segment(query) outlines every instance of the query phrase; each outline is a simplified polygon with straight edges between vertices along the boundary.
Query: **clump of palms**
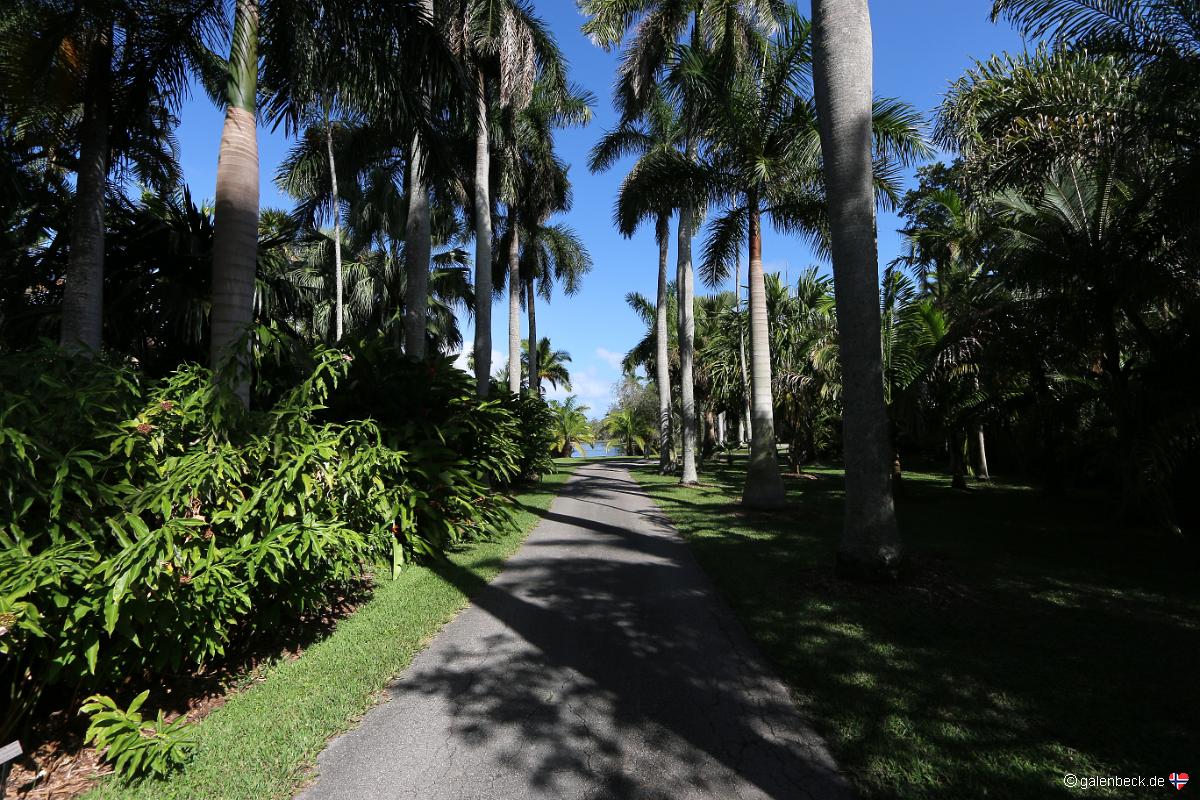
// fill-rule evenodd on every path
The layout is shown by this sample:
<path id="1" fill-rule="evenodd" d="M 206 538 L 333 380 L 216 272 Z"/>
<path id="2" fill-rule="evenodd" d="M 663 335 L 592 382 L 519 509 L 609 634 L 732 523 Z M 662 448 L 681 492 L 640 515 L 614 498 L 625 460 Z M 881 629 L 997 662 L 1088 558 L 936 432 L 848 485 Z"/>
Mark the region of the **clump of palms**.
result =
<path id="1" fill-rule="evenodd" d="M 548 404 L 554 420 L 553 431 L 555 451 L 562 457 L 569 457 L 577 452 L 582 455 L 584 445 L 594 444 L 596 438 L 592 426 L 587 417 L 588 406 L 579 404 L 576 396 L 572 395 L 561 402 L 552 399 Z"/>

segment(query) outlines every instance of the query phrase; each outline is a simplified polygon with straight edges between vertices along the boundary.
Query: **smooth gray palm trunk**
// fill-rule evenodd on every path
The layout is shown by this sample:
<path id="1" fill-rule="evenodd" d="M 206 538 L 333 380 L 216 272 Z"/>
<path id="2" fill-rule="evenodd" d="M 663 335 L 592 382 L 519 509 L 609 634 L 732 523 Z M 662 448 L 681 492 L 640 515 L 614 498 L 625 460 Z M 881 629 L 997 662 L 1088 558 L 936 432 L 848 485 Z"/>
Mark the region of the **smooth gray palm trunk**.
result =
<path id="1" fill-rule="evenodd" d="M 491 254 L 492 224 L 490 194 L 490 153 L 488 127 L 488 102 L 485 78 L 481 70 L 477 74 L 476 151 L 475 155 L 474 204 L 476 246 L 475 267 L 475 306 L 474 359 L 477 394 L 481 397 L 488 397 L 490 384 L 491 356 L 492 261 Z"/>
<path id="2" fill-rule="evenodd" d="M 698 484 L 696 456 L 697 436 L 697 423 L 694 390 L 694 342 L 695 330 L 692 243 L 694 224 L 694 210 L 689 204 L 681 209 L 678 230 L 678 248 L 677 277 L 679 308 L 678 321 L 679 326 L 678 341 L 680 356 L 682 452 L 682 465 L 681 484 Z"/>
<path id="3" fill-rule="evenodd" d="M 745 336 L 745 327 L 741 326 L 739 330 L 739 364 L 742 381 L 744 404 L 740 421 L 741 425 L 738 445 L 743 444 L 749 438 L 751 430 L 751 392 L 750 381 L 747 363 L 747 356 Z M 741 313 L 741 265 L 739 259 L 735 268 L 735 293 L 737 312 Z"/>
<path id="4" fill-rule="evenodd" d="M 770 357 L 769 326 L 767 314 L 764 271 L 761 253 L 761 224 L 757 198 L 751 197 L 749 219 L 749 295 L 752 417 L 750 455 L 743 495 L 743 505 L 754 508 L 779 508 L 785 505 L 785 493 L 778 465 L 773 418 L 773 399 Z"/>
<path id="5" fill-rule="evenodd" d="M 669 361 L 668 276 L 669 218 L 668 214 L 659 214 L 656 232 L 659 249 L 655 331 L 656 343 L 656 377 L 659 405 L 659 424 L 660 472 L 665 475 L 672 469 L 671 448 L 671 395 Z"/>
<path id="6" fill-rule="evenodd" d="M 813 0 L 814 82 L 828 198 L 836 305 L 843 378 L 843 434 L 845 470 L 845 525 L 838 556 L 843 574 L 871 579 L 895 579 L 903 556 L 890 487 L 890 436 L 884 400 L 872 159 L 872 38 L 867 0 Z"/>
<path id="7" fill-rule="evenodd" d="M 431 247 L 431 231 L 429 189 L 426 178 L 427 155 L 419 134 L 414 132 L 409 151 L 409 204 L 405 235 L 405 279 L 404 346 L 406 355 L 413 360 L 423 360 L 426 355 L 427 317 Z M 431 22 L 434 14 L 433 0 L 423 0 L 422 9 Z"/>
<path id="8" fill-rule="evenodd" d="M 422 360 L 426 355 L 427 314 L 431 248 L 431 227 L 429 193 L 425 174 L 426 156 L 418 135 L 414 134 L 410 151 L 409 188 L 409 204 L 405 235 L 405 305 L 404 320 L 405 352 L 411 359 Z"/>
<path id="9" fill-rule="evenodd" d="M 326 123 L 326 139 L 328 162 L 331 179 L 331 184 L 334 226 L 335 280 L 335 342 L 340 342 L 344 332 L 344 318 L 343 314 L 344 306 L 343 267 L 341 245 L 340 203 L 332 136 L 332 128 L 327 118 Z"/>
<path id="10" fill-rule="evenodd" d="M 508 382 L 509 390 L 514 394 L 520 394 L 521 384 L 520 291 L 519 258 L 519 231 L 513 223 L 507 256 L 508 320 Z M 516 210 L 510 206 L 509 211 L 510 219 L 515 219 Z M 535 346 L 531 340 L 530 345 L 531 352 Z"/>
<path id="11" fill-rule="evenodd" d="M 112 48 L 110 29 L 102 32 L 93 46 L 88 68 L 87 95 L 80 132 L 80 151 L 68 257 L 68 266 L 63 298 L 60 343 L 67 350 L 88 357 L 99 351 L 102 345 L 105 244 L 105 199 L 109 157 L 109 128 L 111 112 Z"/>
<path id="12" fill-rule="evenodd" d="M 529 390 L 532 395 L 536 397 L 540 396 L 541 369 L 536 324 L 535 283 L 531 280 L 526 284 L 528 323 L 528 336 L 529 348 L 528 352 Z"/>

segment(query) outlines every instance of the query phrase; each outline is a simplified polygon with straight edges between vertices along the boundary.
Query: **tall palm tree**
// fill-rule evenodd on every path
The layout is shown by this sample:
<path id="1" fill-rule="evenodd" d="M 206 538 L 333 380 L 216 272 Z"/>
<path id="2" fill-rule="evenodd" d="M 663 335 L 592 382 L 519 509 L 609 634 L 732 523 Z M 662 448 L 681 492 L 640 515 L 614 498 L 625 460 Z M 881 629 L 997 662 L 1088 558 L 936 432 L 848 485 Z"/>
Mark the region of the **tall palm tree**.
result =
<path id="1" fill-rule="evenodd" d="M 465 0 L 450 22 L 452 43 L 469 71 L 474 93 L 475 108 L 472 122 L 475 142 L 473 196 L 473 213 L 476 237 L 475 285 L 476 289 L 474 365 L 478 395 L 487 396 L 491 377 L 491 311 L 493 286 L 491 166 L 492 152 L 491 137 L 493 83 L 497 89 L 496 105 L 500 111 L 516 113 L 529 104 L 538 75 L 563 83 L 563 57 L 552 37 L 526 0 Z"/>
<path id="2" fill-rule="evenodd" d="M 230 47 L 219 99 L 226 111 L 218 164 L 213 272 L 211 359 L 216 369 L 236 372 L 233 382 L 238 397 L 248 403 L 249 393 L 247 354 L 234 346 L 246 334 L 254 313 L 255 251 L 259 207 L 256 97 L 258 93 L 261 43 L 264 85 L 271 88 L 263 111 L 269 120 L 296 115 L 313 103 L 315 92 L 335 77 L 339 89 L 360 102 L 384 96 L 396 124 L 415 124 L 423 111 L 417 87 L 392 73 L 409 65 L 404 56 L 421 50 L 414 43 L 435 39 L 428 18 L 421 13 L 420 0 L 399 0 L 381 7 L 338 0 L 260 4 L 260 0 L 236 0 Z M 314 42 L 312 30 L 338 31 L 337 40 Z M 313 48 L 325 48 L 315 57 Z"/>
<path id="3" fill-rule="evenodd" d="M 536 299 L 539 295 L 544 301 L 550 301 L 555 283 L 561 285 L 565 294 L 574 296 L 580 289 L 583 276 L 591 270 L 593 263 L 591 255 L 576 232 L 569 226 L 560 223 L 552 224 L 545 220 L 532 220 L 526 227 L 522 251 L 520 272 L 526 288 L 526 309 L 528 317 L 529 339 L 536 341 L 544 341 L 537 338 L 536 311 Z M 534 352 L 530 372 L 534 377 L 529 387 L 532 394 L 540 395 L 542 378 L 545 372 L 540 366 L 541 348 Z"/>
<path id="4" fill-rule="evenodd" d="M 553 213 L 570 210 L 572 200 L 567 166 L 554 151 L 553 131 L 572 125 L 586 124 L 590 117 L 591 95 L 573 91 L 556 79 L 540 78 L 536 84 L 529 104 L 518 113 L 507 115 L 501 194 L 507 205 L 507 228 L 503 240 L 507 245 L 505 269 L 496 271 L 501 282 L 507 287 L 509 303 L 509 371 L 510 391 L 519 392 L 520 326 L 521 303 L 533 292 L 523 290 L 531 287 L 538 277 L 552 278 L 547 274 L 540 276 L 528 271 L 539 266 L 538 258 L 522 259 L 521 251 L 531 249 L 530 237 L 541 230 L 543 240 L 536 246 L 545 248 L 554 232 L 545 229 L 546 222 Z M 556 268 L 565 268 L 568 262 L 560 264 L 554 259 Z M 590 259 L 586 259 L 585 269 L 590 267 Z M 534 307 L 530 304 L 531 322 Z M 523 260 L 527 270 L 522 274 Z M 537 337 L 534 329 L 529 336 Z"/>
<path id="5" fill-rule="evenodd" d="M 405 353 L 411 358 L 418 360 L 425 359 L 426 337 L 426 308 L 428 301 L 431 245 L 430 195 L 427 171 L 428 150 L 418 130 L 413 133 L 408 152 L 408 195 L 409 203 L 405 235 L 405 264 L 406 278 L 405 315 Z M 421 11 L 433 24 L 435 11 L 433 0 L 422 0 Z M 426 103 L 432 102 L 429 94 L 430 84 L 426 83 Z"/>
<path id="6" fill-rule="evenodd" d="M 5 35 L 0 47 L 0 92 L 5 96 L 7 111 L 27 126 L 42 128 L 53 148 L 61 148 L 62 163 L 75 162 L 75 183 L 60 336 L 61 345 L 87 357 L 102 345 L 106 198 L 111 194 L 110 176 L 116 173 L 118 183 L 130 167 L 140 183 L 162 191 L 172 191 L 179 180 L 172 137 L 176 111 L 186 86 L 187 67 L 217 23 L 221 5 L 214 0 L 140 0 L 90 0 L 65 5 L 18 0 L 5 8 Z"/>
<path id="7" fill-rule="evenodd" d="M 259 206 L 259 167 L 257 137 L 256 96 L 258 89 L 258 48 L 260 13 L 259 0 L 235 0 L 235 12 L 224 91 L 225 119 L 221 138 L 217 172 L 213 261 L 210 359 L 214 368 L 233 369 L 235 392 L 245 406 L 249 403 L 249 367 L 244 354 L 236 353 L 235 344 L 246 332 L 252 320 Z"/>
<path id="8" fill-rule="evenodd" d="M 844 527 L 838 562 L 847 574 L 873 578 L 894 579 L 903 556 L 890 485 L 889 426 L 884 400 L 878 288 L 878 273 L 872 161 L 872 37 L 867 0 L 813 0 L 814 82 L 828 199 L 830 235 L 843 377 L 845 481 L 846 485 Z"/>
<path id="9" fill-rule="evenodd" d="M 590 155 L 589 168 L 594 172 L 607 171 L 622 157 L 635 154 L 650 159 L 676 150 L 682 141 L 683 130 L 678 112 L 662 92 L 656 92 L 652 100 L 640 117 L 633 119 L 626 118 L 596 144 Z M 668 264 L 669 232 L 671 208 L 665 204 L 655 215 L 655 234 L 658 247 L 657 288 L 655 311 L 656 383 L 659 402 L 659 471 L 664 475 L 672 469 L 671 456 L 671 386 L 669 369 Z M 631 202 L 624 185 L 617 201 L 618 205 Z M 631 172 L 636 172 L 642 164 L 635 164 Z"/>
<path id="10" fill-rule="evenodd" d="M 582 28 L 592 41 L 608 50 L 619 46 L 629 31 L 634 31 L 620 68 L 618 90 L 630 99 L 629 108 L 640 108 L 648 104 L 665 69 L 678 63 L 681 42 L 687 42 L 693 51 L 712 50 L 722 52 L 728 59 L 740 59 L 758 34 L 773 31 L 779 17 L 786 14 L 791 5 L 781 0 L 752 0 L 748 3 L 735 0 L 581 0 L 580 8 L 589 18 Z M 695 320 L 692 240 L 705 203 L 686 191 L 674 205 L 679 209 L 677 275 L 680 303 L 679 325 L 683 447 L 681 483 L 698 483 L 696 460 L 696 411 L 694 377 Z M 682 152 L 685 160 L 693 162 L 701 144 L 695 123 L 696 99 L 686 96 L 680 98 L 684 130 Z"/>

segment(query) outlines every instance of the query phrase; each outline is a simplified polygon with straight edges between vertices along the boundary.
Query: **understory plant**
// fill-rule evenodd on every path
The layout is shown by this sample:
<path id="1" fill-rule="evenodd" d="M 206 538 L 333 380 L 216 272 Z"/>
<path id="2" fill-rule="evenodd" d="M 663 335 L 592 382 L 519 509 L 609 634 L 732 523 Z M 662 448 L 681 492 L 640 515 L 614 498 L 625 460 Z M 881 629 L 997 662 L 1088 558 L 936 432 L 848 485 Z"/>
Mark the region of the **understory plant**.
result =
<path id="1" fill-rule="evenodd" d="M 506 499 L 495 492 L 522 472 L 521 425 L 502 402 L 477 400 L 465 375 L 438 363 L 407 368 L 434 371 L 424 383 L 425 414 L 411 398 L 371 415 L 369 406 L 353 408 L 355 357 L 323 347 L 308 354 L 309 371 L 267 407 L 246 412 L 228 387 L 203 367 L 184 366 L 161 381 L 146 381 L 133 367 L 69 359 L 53 348 L 0 357 L 0 496 L 0 631 L 1 739 L 11 738 L 50 688 L 58 705 L 70 696 L 132 685 L 191 670 L 224 654 L 235 632 L 249 635 L 326 604 L 332 592 L 361 578 L 375 563 L 439 557 L 446 549 L 510 525 Z"/>

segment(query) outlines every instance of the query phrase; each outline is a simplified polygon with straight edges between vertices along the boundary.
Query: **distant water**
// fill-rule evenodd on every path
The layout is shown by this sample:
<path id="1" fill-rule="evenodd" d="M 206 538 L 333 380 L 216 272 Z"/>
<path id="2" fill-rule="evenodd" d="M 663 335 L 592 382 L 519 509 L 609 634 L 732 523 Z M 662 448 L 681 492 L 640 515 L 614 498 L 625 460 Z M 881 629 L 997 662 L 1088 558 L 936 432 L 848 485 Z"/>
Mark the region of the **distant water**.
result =
<path id="1" fill-rule="evenodd" d="M 618 443 L 612 442 L 598 442 L 592 445 L 583 445 L 582 450 L 583 450 L 582 457 L 587 458 L 594 457 L 617 456 L 624 455 L 623 449 Z M 577 449 L 573 456 L 581 457 Z"/>

